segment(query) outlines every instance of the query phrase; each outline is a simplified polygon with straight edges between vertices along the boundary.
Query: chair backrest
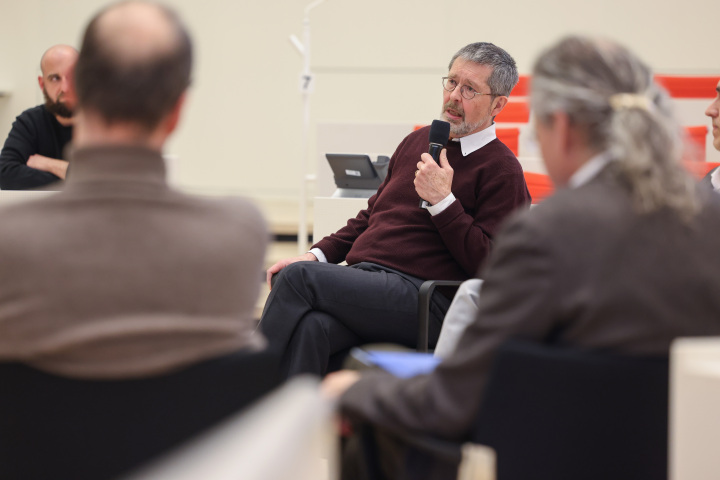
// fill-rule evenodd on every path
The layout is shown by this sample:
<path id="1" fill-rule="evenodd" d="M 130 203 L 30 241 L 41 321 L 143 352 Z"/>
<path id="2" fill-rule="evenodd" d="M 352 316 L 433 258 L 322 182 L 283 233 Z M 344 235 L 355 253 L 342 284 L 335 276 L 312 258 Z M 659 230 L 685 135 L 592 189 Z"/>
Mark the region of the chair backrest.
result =
<path id="1" fill-rule="evenodd" d="M 201 363 L 176 372 L 150 378 L 109 381 L 70 379 L 46 373 L 22 364 L 0 363 L 0 478 L 7 480 L 29 480 L 55 478 L 99 480 L 113 478 L 178 445 L 247 405 L 278 385 L 278 355 L 268 352 L 251 353 L 240 352 Z"/>
<path id="2" fill-rule="evenodd" d="M 319 388 L 319 378 L 312 376 L 296 376 L 252 406 L 232 416 L 211 430 L 153 463 L 132 474 L 123 480 L 314 480 L 320 478 L 331 480 L 337 479 L 338 455 L 338 440 L 334 418 L 334 403 L 323 397 Z"/>
<path id="3" fill-rule="evenodd" d="M 497 455 L 497 480 L 533 479 L 538 480 L 591 480 L 624 479 L 667 480 L 668 406 L 668 358 L 644 358 L 590 353 L 511 340 L 500 349 L 488 383 L 472 437 L 472 442 L 493 447 Z"/>

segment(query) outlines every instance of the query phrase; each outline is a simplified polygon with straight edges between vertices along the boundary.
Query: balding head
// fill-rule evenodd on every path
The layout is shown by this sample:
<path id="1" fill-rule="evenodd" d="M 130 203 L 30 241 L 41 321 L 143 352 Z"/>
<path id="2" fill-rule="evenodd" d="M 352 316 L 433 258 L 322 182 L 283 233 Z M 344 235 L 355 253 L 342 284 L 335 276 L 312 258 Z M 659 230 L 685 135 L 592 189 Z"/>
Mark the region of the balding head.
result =
<path id="1" fill-rule="evenodd" d="M 176 15 L 167 8 L 155 4 L 133 1 L 116 4 L 105 9 L 94 18 L 86 29 L 76 71 L 79 107 L 101 117 L 107 124 L 130 123 L 149 129 L 156 127 L 165 116 L 170 113 L 189 84 L 192 59 L 190 40 L 186 30 Z"/>
<path id="2" fill-rule="evenodd" d="M 70 65 L 74 66 L 78 57 L 78 52 L 74 47 L 67 45 L 54 45 L 45 51 L 40 60 L 40 66 L 43 76 L 58 65 Z"/>
<path id="3" fill-rule="evenodd" d="M 76 96 L 74 87 L 73 74 L 78 57 L 77 49 L 67 45 L 55 45 L 46 50 L 41 58 L 40 65 L 42 74 L 38 78 L 38 84 L 43 93 L 47 110 L 57 118 L 64 126 L 71 123 L 76 101 Z"/>

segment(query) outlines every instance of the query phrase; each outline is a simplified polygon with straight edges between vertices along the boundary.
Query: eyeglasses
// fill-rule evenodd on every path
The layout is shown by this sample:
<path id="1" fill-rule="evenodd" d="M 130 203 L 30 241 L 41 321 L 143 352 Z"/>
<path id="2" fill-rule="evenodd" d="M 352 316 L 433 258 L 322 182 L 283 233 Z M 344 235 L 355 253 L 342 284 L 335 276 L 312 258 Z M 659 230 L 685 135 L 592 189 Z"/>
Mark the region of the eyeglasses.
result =
<path id="1" fill-rule="evenodd" d="M 472 100 L 476 95 L 483 95 L 496 96 L 495 94 L 489 93 L 483 93 L 475 91 L 473 88 L 467 85 L 462 85 L 460 88 L 460 92 L 462 97 L 468 100 Z M 442 77 L 443 88 L 448 92 L 452 92 L 456 89 L 458 85 L 457 81 L 451 78 L 447 77 Z"/>

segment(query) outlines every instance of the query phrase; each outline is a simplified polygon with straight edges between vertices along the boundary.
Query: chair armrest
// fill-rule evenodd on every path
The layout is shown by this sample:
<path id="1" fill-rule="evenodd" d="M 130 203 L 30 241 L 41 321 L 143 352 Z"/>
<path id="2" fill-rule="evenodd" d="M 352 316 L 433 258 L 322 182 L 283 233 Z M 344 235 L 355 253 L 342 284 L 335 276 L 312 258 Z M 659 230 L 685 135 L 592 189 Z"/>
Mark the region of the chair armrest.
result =
<path id="1" fill-rule="evenodd" d="M 421 286 L 418 292 L 418 340 L 417 349 L 421 352 L 428 352 L 429 321 L 430 313 L 430 302 L 433 294 L 436 287 L 441 286 L 452 286 L 459 287 L 463 281 L 455 280 L 427 280 Z"/>

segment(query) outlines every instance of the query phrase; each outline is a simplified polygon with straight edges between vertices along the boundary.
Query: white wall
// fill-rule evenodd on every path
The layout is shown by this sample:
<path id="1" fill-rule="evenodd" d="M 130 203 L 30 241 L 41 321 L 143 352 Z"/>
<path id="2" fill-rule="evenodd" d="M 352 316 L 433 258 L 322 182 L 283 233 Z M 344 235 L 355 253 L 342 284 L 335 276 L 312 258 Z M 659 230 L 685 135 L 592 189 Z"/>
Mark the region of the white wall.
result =
<path id="1" fill-rule="evenodd" d="M 716 53 L 720 13 L 720 4 L 709 0 L 674 2 L 611 0 L 584 2 L 575 0 L 495 2 L 420 0 L 327 0 L 311 12 L 313 69 L 316 74 L 316 88 L 312 100 L 311 124 L 330 121 L 427 123 L 437 116 L 441 100 L 440 76 L 444 75 L 449 58 L 459 47 L 474 41 L 491 41 L 508 50 L 516 58 L 521 73 L 530 73 L 533 59 L 541 48 L 565 33 L 578 32 L 608 35 L 627 44 L 660 73 L 720 74 Z M 303 62 L 288 40 L 290 34 L 302 35 L 303 9 L 311 0 L 278 0 L 263 2 L 208 0 L 168 0 L 185 18 L 195 39 L 197 59 L 193 86 L 185 118 L 168 151 L 179 156 L 178 182 L 190 190 L 243 193 L 265 203 L 286 199 L 292 207 L 299 192 L 302 134 L 302 105 L 297 83 Z M 79 44 L 81 32 L 91 15 L 107 2 L 96 0 L 0 0 L 0 91 L 9 90 L 12 96 L 0 98 L 0 137 L 4 137 L 17 113 L 42 101 L 36 82 L 39 58 L 46 47 L 55 43 Z"/>

